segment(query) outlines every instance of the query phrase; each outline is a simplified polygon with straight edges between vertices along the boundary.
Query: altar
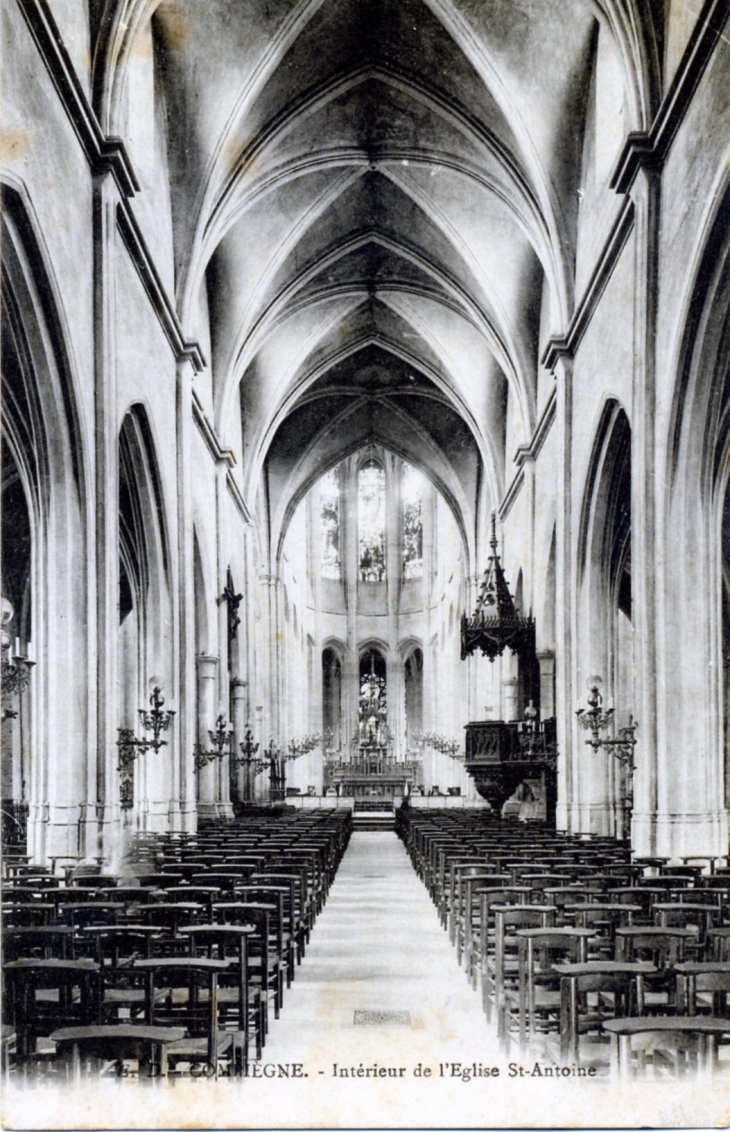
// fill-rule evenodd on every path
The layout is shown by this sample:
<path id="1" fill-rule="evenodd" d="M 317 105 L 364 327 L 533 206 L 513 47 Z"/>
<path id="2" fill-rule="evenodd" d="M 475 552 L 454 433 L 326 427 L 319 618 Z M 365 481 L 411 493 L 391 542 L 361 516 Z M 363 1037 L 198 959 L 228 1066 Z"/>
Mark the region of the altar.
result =
<path id="1" fill-rule="evenodd" d="M 386 801 L 409 794 L 419 782 L 420 764 L 414 759 L 397 759 L 393 753 L 393 739 L 388 725 L 385 677 L 377 674 L 371 665 L 371 671 L 362 675 L 358 711 L 358 727 L 352 741 L 350 754 L 331 751 L 325 759 L 324 791 L 335 790 L 340 796 L 350 796 L 356 799 L 380 799 Z"/>
<path id="2" fill-rule="evenodd" d="M 417 781 L 419 765 L 416 761 L 398 760 L 383 746 L 359 748 L 358 753 L 349 759 L 341 759 L 328 764 L 329 781 L 337 789 L 339 794 L 362 798 L 368 797 L 390 799 L 408 794 Z"/>

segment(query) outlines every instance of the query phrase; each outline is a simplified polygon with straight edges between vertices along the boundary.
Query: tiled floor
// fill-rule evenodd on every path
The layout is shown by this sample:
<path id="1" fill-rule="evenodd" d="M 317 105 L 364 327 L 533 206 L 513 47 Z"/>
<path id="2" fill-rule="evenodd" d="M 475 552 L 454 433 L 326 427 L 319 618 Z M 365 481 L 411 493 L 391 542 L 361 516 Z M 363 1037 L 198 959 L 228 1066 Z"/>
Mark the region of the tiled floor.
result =
<path id="1" fill-rule="evenodd" d="M 461 1060 L 474 1046 L 475 1035 L 479 1035 L 480 1058 L 485 1063 L 498 1056 L 496 1041 L 487 1029 L 478 994 L 469 987 L 425 889 L 414 872 L 402 845 L 393 832 L 354 833 L 324 910 L 317 923 L 307 955 L 288 994 L 281 1021 L 273 1027 L 265 1056 L 272 1061 L 306 1061 L 311 1072 L 332 1077 L 334 1064 L 346 1068 L 355 1063 L 415 1066 L 421 1059 L 432 1067 L 436 1051 L 440 1061 Z M 355 1011 L 408 1013 L 411 1025 L 354 1025 Z"/>
<path id="2" fill-rule="evenodd" d="M 83 1099 L 57 1096 L 47 1091 L 5 1097 L 5 1126 L 33 1128 L 460 1128 L 698 1126 L 716 1123 L 717 1098 L 692 1088 L 665 1090 L 636 1087 L 627 1094 L 606 1082 L 515 1077 L 481 1010 L 480 995 L 470 987 L 425 890 L 394 832 L 354 833 L 295 980 L 286 994 L 281 1019 L 273 1021 L 258 1076 L 244 1080 L 185 1080 L 154 1089 L 110 1081 L 85 1086 Z M 392 1022 L 399 1024 L 355 1024 L 355 1012 L 365 1012 L 364 1022 Z"/>

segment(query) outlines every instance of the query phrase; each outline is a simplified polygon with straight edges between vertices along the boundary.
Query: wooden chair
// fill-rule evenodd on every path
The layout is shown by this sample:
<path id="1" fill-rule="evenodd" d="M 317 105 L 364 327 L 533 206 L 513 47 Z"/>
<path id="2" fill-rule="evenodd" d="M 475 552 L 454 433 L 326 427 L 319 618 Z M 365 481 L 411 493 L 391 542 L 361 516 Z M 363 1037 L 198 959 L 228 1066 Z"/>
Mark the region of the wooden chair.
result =
<path id="1" fill-rule="evenodd" d="M 191 1065 L 203 1063 L 205 1075 L 214 1078 L 219 1077 L 219 1063 L 222 1058 L 230 1056 L 233 1050 L 233 1038 L 231 1034 L 223 1032 L 219 1023 L 218 977 L 230 969 L 231 961 L 194 957 L 172 957 L 136 960 L 133 967 L 146 975 L 145 1023 L 150 1026 L 181 1026 L 186 1036 L 167 1046 L 167 1058 L 170 1069 L 184 1062 Z"/>
<path id="2" fill-rule="evenodd" d="M 259 882 L 251 885 L 241 886 L 236 889 L 236 897 L 238 902 L 248 903 L 267 908 L 269 912 L 269 927 L 272 944 L 278 954 L 288 989 L 295 975 L 295 945 L 290 927 L 291 923 L 285 901 L 290 894 L 290 890 L 281 886 L 270 885 Z"/>
<path id="3" fill-rule="evenodd" d="M 179 886 L 182 882 L 184 878 L 180 873 L 170 873 L 150 872 L 138 874 L 139 883 L 141 888 L 164 889 Z"/>
<path id="4" fill-rule="evenodd" d="M 273 1002 L 275 1018 L 279 1018 L 282 1005 L 285 976 L 284 971 L 285 960 L 278 942 L 278 933 L 271 930 L 271 905 L 240 901 L 215 904 L 213 911 L 220 925 L 254 926 L 256 932 L 248 941 L 248 957 L 251 982 L 259 988 L 262 1013 L 264 1040 L 268 1029 L 268 1005 Z"/>
<path id="5" fill-rule="evenodd" d="M 730 926 L 724 926 L 722 927 L 709 929 L 707 936 L 707 942 L 708 958 L 715 961 L 730 961 Z"/>
<path id="6" fill-rule="evenodd" d="M 644 1015 L 644 979 L 657 971 L 652 963 L 618 963 L 614 961 L 597 962 L 556 964 L 555 971 L 560 977 L 560 1000 L 559 1053 L 556 1059 L 561 1064 L 591 1065 L 608 1067 L 610 1059 L 607 1039 L 601 1025 L 608 1017 L 639 1016 Z"/>
<path id="7" fill-rule="evenodd" d="M 695 958 L 700 958 L 705 951 L 708 930 L 714 926 L 720 926 L 719 921 L 720 917 L 716 906 L 709 904 L 684 902 L 668 904 L 660 902 L 654 905 L 654 915 L 657 925 L 663 927 L 686 927 L 695 933 L 695 940 L 687 940 L 685 944 L 685 952 L 694 952 Z"/>
<path id="8" fill-rule="evenodd" d="M 26 958 L 5 964 L 3 968 L 6 984 L 10 1021 L 17 1035 L 18 1053 L 19 1058 L 29 1058 L 35 1053 L 37 1038 L 48 1036 L 60 1023 L 70 1025 L 87 1025 L 99 1021 L 99 965 L 91 960 L 44 959 Z"/>
<path id="9" fill-rule="evenodd" d="M 14 927 L 50 926 L 56 919 L 56 908 L 53 903 L 32 901 L 27 903 L 13 903 L 2 907 L 2 923 L 3 929 Z"/>
<path id="10" fill-rule="evenodd" d="M 619 1080 L 645 1076 L 649 1067 L 657 1077 L 669 1072 L 680 1077 L 694 1071 L 706 1078 L 712 1078 L 716 1063 L 716 1044 L 719 1039 L 730 1034 L 730 1021 L 715 1017 L 661 1016 L 647 1016 L 642 1018 L 609 1019 L 603 1022 L 603 1027 L 612 1037 L 612 1072 Z"/>
<path id="11" fill-rule="evenodd" d="M 560 1005 L 559 977 L 553 969 L 558 962 L 585 962 L 588 942 L 592 935 L 591 930 L 570 927 L 518 928 L 518 990 L 506 992 L 506 1039 L 516 1036 L 521 1054 L 526 1055 L 528 1047 L 551 1030 L 558 1030 Z"/>
<path id="12" fill-rule="evenodd" d="M 114 924 L 118 921 L 122 908 L 119 904 L 103 902 L 80 902 L 76 903 L 60 904 L 58 912 L 60 922 L 70 924 L 77 933 L 81 933 L 84 928 L 89 925 L 105 925 Z"/>
<path id="13" fill-rule="evenodd" d="M 219 975 L 218 998 L 226 1029 L 233 1029 L 236 1035 L 236 1065 L 245 1075 L 248 1065 L 250 1040 L 253 1035 L 255 1043 L 256 1058 L 260 1059 L 266 1035 L 266 1012 L 262 1009 L 263 989 L 254 983 L 249 965 L 249 942 L 256 934 L 258 928 L 254 924 L 238 925 L 192 925 L 182 932 L 189 936 L 192 958 L 203 954 L 207 957 L 233 960 L 228 971 Z"/>
<path id="14" fill-rule="evenodd" d="M 648 980 L 646 990 L 647 1010 L 652 1013 L 671 1013 L 674 1009 L 676 982 L 673 969 L 678 962 L 684 961 L 686 944 L 696 942 L 696 932 L 686 928 L 665 928 L 657 926 L 635 925 L 631 927 L 620 927 L 616 929 L 616 941 L 615 960 L 624 962 L 637 961 L 653 962 L 657 968 L 657 973 Z"/>
<path id="15" fill-rule="evenodd" d="M 676 1010 L 678 1015 L 695 1016 L 699 1014 L 708 1014 L 726 1019 L 730 1018 L 730 962 L 708 962 L 679 962 L 674 968 L 677 981 Z"/>
<path id="16" fill-rule="evenodd" d="M 136 959 L 152 959 L 154 943 L 164 938 L 159 927 L 148 925 L 89 925 L 83 930 L 92 945 L 100 973 L 100 1020 L 108 1024 L 139 1021 L 143 1021 L 145 1006 L 145 989 L 143 980 L 133 965 Z"/>
<path id="17" fill-rule="evenodd" d="M 77 880 L 81 880 L 81 887 L 97 889 L 113 889 L 117 887 L 119 878 L 115 876 L 96 874 L 84 874 L 83 877 L 73 877 L 69 887 L 75 888 Z"/>
<path id="18" fill-rule="evenodd" d="M 48 958 L 69 959 L 75 958 L 75 931 L 70 925 L 57 925 L 53 926 L 7 927 L 3 933 L 3 962 L 10 962 L 23 958 L 50 959 Z"/>
<path id="19" fill-rule="evenodd" d="M 512 906 L 494 905 L 494 941 L 493 952 L 488 951 L 482 967 L 482 1003 L 489 1021 L 493 1004 L 497 1020 L 497 1031 L 499 1039 L 505 1042 L 507 1025 L 508 992 L 516 992 L 519 985 L 519 969 L 517 932 L 523 928 L 533 927 L 546 928 L 552 925 L 556 910 L 550 906 L 531 906 L 522 904 Z M 488 905 L 485 900 L 482 905 L 482 919 L 488 915 Z"/>
<path id="20" fill-rule="evenodd" d="M 95 1077 L 102 1074 L 105 1063 L 111 1063 L 115 1077 L 136 1076 L 139 1082 L 166 1077 L 167 1070 L 166 1048 L 184 1039 L 185 1031 L 180 1027 L 162 1027 L 139 1024 L 125 1024 L 109 1025 L 97 1025 L 61 1028 L 51 1032 L 50 1040 L 56 1043 L 56 1053 L 59 1063 L 66 1069 L 66 1080 L 75 1085 L 81 1084 L 85 1070 L 86 1074 L 93 1072 Z M 129 1062 L 137 1062 L 137 1072 L 130 1072 Z"/>
<path id="21" fill-rule="evenodd" d="M 22 883 L 5 883 L 2 887 L 2 901 L 3 905 L 18 903 L 32 903 L 36 902 L 40 903 L 43 899 L 43 895 L 39 887 Z"/>
<path id="22" fill-rule="evenodd" d="M 493 910 L 497 905 L 525 905 L 529 900 L 530 889 L 520 886 L 507 886 L 503 888 L 481 887 L 477 882 L 472 889 L 469 911 L 469 934 L 465 943 L 467 976 L 475 990 L 481 982 L 483 998 L 484 994 L 484 976 L 487 971 L 488 958 L 493 953 L 495 914 Z"/>
<path id="23" fill-rule="evenodd" d="M 465 949 L 472 934 L 472 922 L 475 917 L 474 903 L 475 899 L 475 889 L 504 888 L 509 882 L 509 873 L 496 873 L 491 869 L 478 866 L 468 865 L 454 869 L 455 890 L 451 898 L 450 925 L 450 934 L 456 949 L 457 962 L 461 965 Z"/>
<path id="24" fill-rule="evenodd" d="M 220 887 L 213 885 L 190 884 L 170 887 L 159 894 L 164 897 L 164 903 L 193 903 L 202 905 L 205 909 L 206 916 L 210 916 L 212 905 L 224 898 Z"/>
<path id="25" fill-rule="evenodd" d="M 153 903 L 142 906 L 137 910 L 137 917 L 141 923 L 156 927 L 172 942 L 181 939 L 180 928 L 196 921 L 202 922 L 207 909 L 205 905 L 192 901 Z"/>

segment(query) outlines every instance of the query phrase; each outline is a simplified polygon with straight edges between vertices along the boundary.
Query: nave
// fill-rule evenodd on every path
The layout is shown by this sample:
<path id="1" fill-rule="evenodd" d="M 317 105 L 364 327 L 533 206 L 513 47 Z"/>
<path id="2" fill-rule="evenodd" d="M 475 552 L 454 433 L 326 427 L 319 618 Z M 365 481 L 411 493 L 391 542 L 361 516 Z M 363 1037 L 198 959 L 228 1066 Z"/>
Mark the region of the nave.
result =
<path id="1" fill-rule="evenodd" d="M 514 1057 L 581 1059 L 597 1044 L 595 1082 L 566 1080 L 565 1092 L 590 1091 L 583 1124 L 606 1116 L 594 1099 L 612 1081 L 610 1024 L 660 1018 L 647 1040 L 672 1056 L 616 1046 L 619 1063 L 674 1093 L 674 1070 L 713 1059 L 701 1028 L 726 1026 L 725 971 L 680 972 L 681 963 L 725 963 L 730 816 L 730 0 L 98 0 L 10 0 L 0 6 L 0 464 L 0 712 L 6 1055 L 12 1091 L 28 1080 L 14 1126 L 74 1124 L 50 1087 L 87 1071 L 82 1039 L 51 1037 L 59 1029 L 109 1025 L 86 1088 L 116 1089 L 109 1064 L 129 1072 L 104 1108 L 138 1126 L 142 1095 L 184 1098 L 183 1124 L 281 1119 L 290 1125 L 330 1097 L 309 1078 L 256 1079 L 247 1071 L 294 1052 L 311 1011 L 391 1009 L 347 990 L 356 971 L 395 960 L 392 1009 L 411 1011 L 411 1025 L 322 1029 L 377 1044 L 430 1036 L 428 1013 L 454 979 L 470 1004 L 468 1053 L 449 1040 L 450 1056 L 487 1065 L 498 1049 L 501 1097 L 486 1120 L 534 1123 L 545 1102 L 520 1110 L 524 1081 L 508 1077 Z M 434 1113 L 417 1108 L 429 1091 L 413 1080 L 403 1121 L 485 1123 L 485 1110 L 464 1111 L 483 1079 L 433 1082 Z M 567 963 L 649 963 L 654 970 L 558 972 Z M 421 939 L 439 938 L 425 976 L 406 978 L 430 953 L 400 939 L 415 926 Z M 343 1098 L 333 1122 L 355 1121 L 351 1079 L 332 1079 Z M 331 927 L 348 949 L 314 974 Z M 576 933 L 566 954 L 526 932 Z M 726 1119 L 721 1063 L 713 1100 L 710 1124 Z M 139 1059 L 161 1077 L 160 1089 L 138 1089 Z M 345 900 L 358 859 L 364 898 Z M 381 939 L 371 931 L 375 903 L 384 915 Z M 155 1121 L 181 1124 L 180 1106 Z"/>
<path id="2" fill-rule="evenodd" d="M 407 804 L 398 811 L 396 830 L 353 832 L 350 810 L 262 812 L 235 823 L 211 823 L 191 838 L 137 838 L 118 877 L 68 867 L 64 881 L 18 859 L 6 861 L 3 1063 L 10 1109 L 28 1087 L 36 1089 L 40 1127 L 64 1095 L 102 1103 L 112 1087 L 120 1126 L 140 1126 L 140 1088 L 145 1114 L 171 1095 L 216 1118 L 216 1126 L 406 1126 L 427 1117 L 443 1127 L 503 1120 L 531 1120 L 529 1103 L 569 1106 L 590 1127 L 598 1107 L 628 1084 L 653 1103 L 697 1105 L 697 1090 L 720 1087 L 730 1071 L 730 965 L 728 961 L 730 878 L 727 867 L 637 859 L 610 839 L 579 840 L 545 825 L 498 821 L 485 810 L 420 810 Z"/>

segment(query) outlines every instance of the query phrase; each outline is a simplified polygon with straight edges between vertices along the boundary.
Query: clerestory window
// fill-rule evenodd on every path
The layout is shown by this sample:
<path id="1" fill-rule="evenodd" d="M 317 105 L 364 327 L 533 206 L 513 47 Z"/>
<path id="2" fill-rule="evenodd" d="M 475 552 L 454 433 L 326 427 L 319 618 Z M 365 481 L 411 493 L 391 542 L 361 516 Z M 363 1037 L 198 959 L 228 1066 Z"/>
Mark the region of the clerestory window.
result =
<path id="1" fill-rule="evenodd" d="M 361 581 L 378 582 L 385 580 L 385 472 L 381 465 L 371 459 L 361 466 L 358 475 L 358 523 L 359 545 L 359 576 Z"/>
<path id="2" fill-rule="evenodd" d="M 403 514 L 403 576 L 407 580 L 423 577 L 423 525 L 422 516 L 423 478 L 421 473 L 408 464 L 404 462 L 402 482 Z"/>

